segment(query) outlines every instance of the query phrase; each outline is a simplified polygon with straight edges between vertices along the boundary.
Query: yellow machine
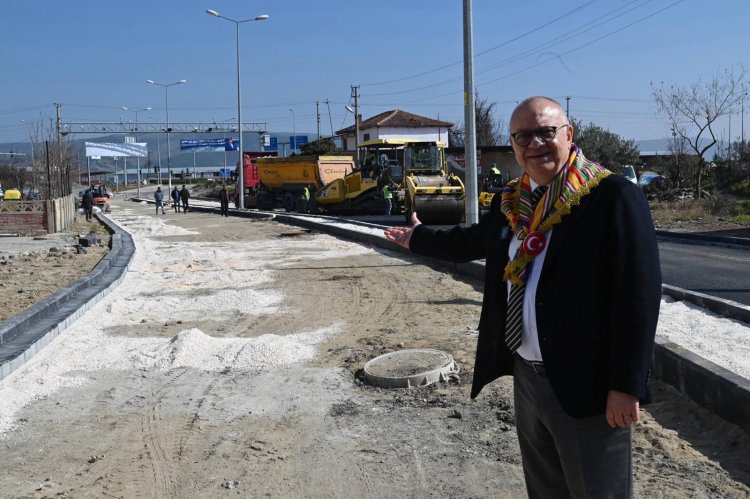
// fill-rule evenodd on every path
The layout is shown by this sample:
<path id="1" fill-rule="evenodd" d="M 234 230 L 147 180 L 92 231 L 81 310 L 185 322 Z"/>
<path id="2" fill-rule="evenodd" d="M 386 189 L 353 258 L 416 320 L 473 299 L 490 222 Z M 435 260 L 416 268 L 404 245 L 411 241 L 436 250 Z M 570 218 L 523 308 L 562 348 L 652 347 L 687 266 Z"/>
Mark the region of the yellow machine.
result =
<path id="1" fill-rule="evenodd" d="M 504 182 L 504 178 L 502 174 L 496 174 L 490 173 L 485 175 L 481 181 L 481 191 L 479 194 L 479 208 L 485 210 L 489 209 L 491 203 L 495 195 L 501 193 L 505 186 Z"/>
<path id="2" fill-rule="evenodd" d="M 20 200 L 22 199 L 22 195 L 19 189 L 9 189 L 4 192 L 4 200 Z"/>
<path id="3" fill-rule="evenodd" d="M 341 178 L 335 179 L 313 194 L 314 203 L 310 211 L 323 211 L 333 213 L 382 213 L 384 208 L 384 201 L 379 186 L 378 180 L 364 175 L 362 170 L 358 169 Z"/>
<path id="4" fill-rule="evenodd" d="M 365 174 L 378 179 L 379 185 L 386 183 L 396 185 L 394 200 L 395 209 L 402 209 L 407 221 L 411 222 L 411 214 L 416 211 L 422 223 L 448 225 L 459 224 L 464 217 L 465 209 L 465 191 L 463 183 L 458 177 L 446 171 L 445 158 L 445 144 L 441 142 L 412 139 L 376 139 L 359 144 L 360 158 L 364 158 L 362 170 Z"/>

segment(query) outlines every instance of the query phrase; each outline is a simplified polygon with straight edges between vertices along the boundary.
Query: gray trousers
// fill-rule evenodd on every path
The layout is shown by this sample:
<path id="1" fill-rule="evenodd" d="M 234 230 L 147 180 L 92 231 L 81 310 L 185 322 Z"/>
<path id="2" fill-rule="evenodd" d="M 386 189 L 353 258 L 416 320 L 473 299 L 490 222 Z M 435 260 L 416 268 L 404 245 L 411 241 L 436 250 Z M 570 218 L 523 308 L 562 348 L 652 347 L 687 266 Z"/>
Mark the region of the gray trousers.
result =
<path id="1" fill-rule="evenodd" d="M 608 425 L 604 414 L 582 419 L 573 418 L 562 410 L 551 388 L 548 378 L 517 358 L 514 367 L 514 396 L 517 429 L 527 490 L 530 498 L 633 498 L 632 427 L 622 428 L 612 428 Z"/>

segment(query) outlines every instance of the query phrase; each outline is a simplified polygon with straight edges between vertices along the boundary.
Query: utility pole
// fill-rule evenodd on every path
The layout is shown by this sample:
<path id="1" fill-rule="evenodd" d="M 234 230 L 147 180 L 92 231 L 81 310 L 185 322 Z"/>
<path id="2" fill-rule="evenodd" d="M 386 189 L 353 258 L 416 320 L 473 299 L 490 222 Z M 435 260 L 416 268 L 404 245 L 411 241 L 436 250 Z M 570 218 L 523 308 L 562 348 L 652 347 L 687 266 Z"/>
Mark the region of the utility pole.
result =
<path id="1" fill-rule="evenodd" d="M 465 225 L 470 226 L 478 221 L 478 190 L 476 158 L 477 154 L 476 143 L 476 116 L 473 67 L 473 39 L 472 16 L 472 0 L 463 0 L 463 48 L 464 70 L 464 86 L 465 138 L 464 157 L 466 184 L 465 209 Z"/>
<path id="2" fill-rule="evenodd" d="M 359 154 L 358 144 L 359 142 L 359 126 L 360 122 L 359 103 L 359 86 L 352 85 L 352 97 L 354 98 L 355 124 L 355 138 L 354 143 L 356 154 L 356 160 L 358 166 L 360 161 Z"/>
<path id="3" fill-rule="evenodd" d="M 326 103 L 328 111 L 329 117 L 329 121 L 331 132 L 331 138 L 333 141 L 334 134 L 330 109 L 330 103 L 328 99 L 326 99 L 325 103 Z"/>
<path id="4" fill-rule="evenodd" d="M 568 119 L 569 121 L 570 119 L 569 105 L 571 97 L 572 96 L 566 96 L 566 115 Z"/>
<path id="5" fill-rule="evenodd" d="M 741 100 L 741 137 L 743 145 L 743 149 L 744 147 L 745 136 L 744 131 L 744 100 L 747 94 L 748 93 L 744 93 Z"/>
<path id="6" fill-rule="evenodd" d="M 316 107 L 317 127 L 317 140 L 320 140 L 320 118 L 319 105 L 319 101 L 316 101 Z"/>
<path id="7" fill-rule="evenodd" d="M 56 109 L 56 123 L 57 141 L 59 145 L 61 142 L 62 133 L 61 124 L 61 104 L 55 103 L 54 104 L 54 105 Z"/>

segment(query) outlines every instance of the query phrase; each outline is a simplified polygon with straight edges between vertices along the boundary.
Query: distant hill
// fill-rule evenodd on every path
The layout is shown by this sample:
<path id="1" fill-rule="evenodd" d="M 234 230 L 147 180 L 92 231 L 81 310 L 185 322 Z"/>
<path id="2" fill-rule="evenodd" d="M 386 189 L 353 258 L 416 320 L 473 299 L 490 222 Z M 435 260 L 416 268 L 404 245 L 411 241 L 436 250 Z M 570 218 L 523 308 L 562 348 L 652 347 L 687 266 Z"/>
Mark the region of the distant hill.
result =
<path id="1" fill-rule="evenodd" d="M 635 141 L 636 145 L 641 153 L 657 153 L 670 154 L 671 152 L 670 147 L 671 139 L 651 139 L 649 140 Z M 728 144 L 721 140 L 709 149 L 705 155 L 706 159 L 713 159 L 718 150 L 725 150 Z M 700 144 L 708 144 L 709 141 L 703 139 Z M 687 146 L 690 152 L 692 150 Z"/>
<path id="2" fill-rule="evenodd" d="M 214 139 L 231 137 L 236 138 L 236 134 L 222 133 L 182 134 L 170 133 L 170 146 L 171 166 L 173 170 L 182 170 L 192 168 L 195 160 L 195 167 L 223 167 L 225 163 L 229 167 L 233 167 L 237 161 L 237 152 L 233 151 L 223 152 L 207 152 L 199 151 L 195 153 L 195 158 L 192 151 L 181 151 L 180 146 L 180 139 Z M 140 159 L 142 168 L 150 168 L 159 163 L 160 157 L 163 172 L 167 165 L 167 146 L 165 134 L 143 134 L 138 137 L 138 142 L 146 142 L 150 157 Z M 123 135 L 118 134 L 89 138 L 69 138 L 68 140 L 74 143 L 80 159 L 80 170 L 85 172 L 87 165 L 85 150 L 85 142 L 106 142 L 119 143 L 123 142 Z M 121 171 L 123 162 L 121 158 L 116 162 L 114 158 L 103 157 L 97 160 L 91 160 L 91 168 L 98 171 L 113 172 L 116 168 Z M 13 142 L 11 143 L 0 143 L 0 152 L 12 152 L 24 154 L 30 159 L 31 155 L 31 144 L 27 142 Z M 261 151 L 259 134 L 254 132 L 243 132 L 243 148 L 247 151 Z M 287 141 L 292 132 L 275 132 L 270 135 L 278 138 L 279 143 Z M 127 158 L 128 167 L 133 168 L 137 162 L 137 158 Z M 316 135 L 305 132 L 297 132 L 297 135 L 307 135 L 311 141 L 316 139 Z M 5 162 L 9 156 L 2 155 L 0 161 Z M 286 153 L 291 153 L 287 144 Z M 279 144 L 279 154 L 283 153 Z M 23 160 L 17 159 L 17 163 Z"/>

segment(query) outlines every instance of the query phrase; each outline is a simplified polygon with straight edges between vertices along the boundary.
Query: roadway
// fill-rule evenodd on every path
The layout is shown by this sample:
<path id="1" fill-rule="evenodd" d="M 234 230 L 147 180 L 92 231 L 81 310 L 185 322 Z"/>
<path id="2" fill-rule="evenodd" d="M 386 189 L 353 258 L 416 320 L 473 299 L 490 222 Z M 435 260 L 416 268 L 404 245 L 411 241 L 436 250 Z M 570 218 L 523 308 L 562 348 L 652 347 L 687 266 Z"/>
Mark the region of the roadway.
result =
<path id="1" fill-rule="evenodd" d="M 731 300 L 750 306 L 750 248 L 743 249 L 692 244 L 671 241 L 659 240 L 659 246 L 663 283 L 725 299 Z"/>
<path id="2" fill-rule="evenodd" d="M 745 249 L 686 243 L 660 239 L 659 243 L 662 278 L 663 283 L 696 292 L 734 301 L 746 305 L 750 305 L 750 246 Z M 378 225 L 405 225 L 404 215 L 382 216 L 369 215 L 350 218 Z"/>
<path id="3" fill-rule="evenodd" d="M 659 243 L 662 278 L 663 283 L 692 291 L 730 300 L 750 306 L 750 246 L 745 249 L 686 243 L 660 239 Z M 384 227 L 406 225 L 405 217 L 401 214 L 388 216 L 380 215 L 367 215 L 343 217 L 358 222 Z M 204 204 L 218 206 L 218 203 L 209 202 Z M 444 229 L 451 226 L 436 226 Z"/>

